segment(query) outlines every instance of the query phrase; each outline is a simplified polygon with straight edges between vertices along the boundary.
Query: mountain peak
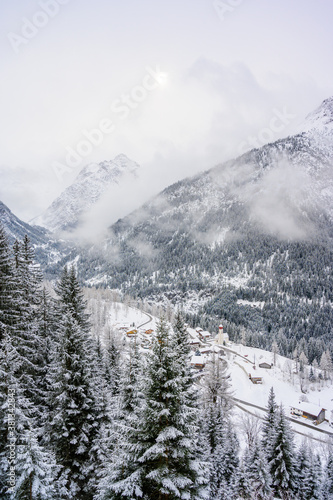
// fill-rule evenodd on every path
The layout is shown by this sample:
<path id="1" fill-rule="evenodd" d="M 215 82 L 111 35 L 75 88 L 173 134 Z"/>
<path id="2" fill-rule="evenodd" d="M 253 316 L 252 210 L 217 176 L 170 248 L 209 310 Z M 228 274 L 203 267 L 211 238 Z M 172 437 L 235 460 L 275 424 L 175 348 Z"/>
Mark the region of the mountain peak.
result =
<path id="1" fill-rule="evenodd" d="M 319 132 L 331 132 L 333 129 L 333 97 L 329 97 L 322 102 L 319 107 L 309 114 L 307 116 L 303 125 L 302 130 L 304 132 L 308 131 L 315 130 Z"/>
<path id="2" fill-rule="evenodd" d="M 102 176 L 103 177 L 113 171 L 114 175 L 122 174 L 120 170 L 125 170 L 129 172 L 135 172 L 139 168 L 139 164 L 130 159 L 124 154 L 119 154 L 112 160 L 105 160 L 99 163 L 90 163 L 84 166 L 78 174 L 75 182 L 89 177 L 89 179 L 98 177 Z"/>
<path id="3" fill-rule="evenodd" d="M 138 164 L 129 158 L 124 154 L 119 154 L 114 158 L 113 163 L 122 168 L 125 168 L 131 171 L 133 171 L 139 168 L 139 164 Z"/>
<path id="4" fill-rule="evenodd" d="M 118 162 L 124 163 L 128 162 L 132 162 L 131 161 L 125 154 L 121 153 L 119 154 L 115 157 L 113 161 L 117 163 Z"/>
<path id="5" fill-rule="evenodd" d="M 72 184 L 63 191 L 63 192 L 42 215 L 34 219 L 31 223 L 43 226 L 53 231 L 70 229 L 76 227 L 82 215 L 93 206 L 112 185 L 118 185 L 124 182 L 128 176 L 132 176 L 136 178 L 139 165 L 124 154 L 119 154 L 112 160 L 105 160 L 99 163 L 91 163 L 84 166 L 81 170 Z"/>

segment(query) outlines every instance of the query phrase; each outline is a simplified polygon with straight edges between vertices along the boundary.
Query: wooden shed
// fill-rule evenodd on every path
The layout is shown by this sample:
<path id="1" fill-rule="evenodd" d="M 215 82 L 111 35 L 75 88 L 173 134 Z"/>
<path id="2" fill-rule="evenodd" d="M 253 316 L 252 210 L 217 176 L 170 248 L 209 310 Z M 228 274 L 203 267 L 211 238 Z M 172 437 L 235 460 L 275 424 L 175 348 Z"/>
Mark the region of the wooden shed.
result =
<path id="1" fill-rule="evenodd" d="M 271 369 L 272 366 L 273 365 L 266 362 L 263 362 L 259 364 L 259 368 L 270 369 Z"/>
<path id="2" fill-rule="evenodd" d="M 249 374 L 249 378 L 253 384 L 262 384 L 263 381 L 261 376 L 254 375 L 250 373 Z"/>

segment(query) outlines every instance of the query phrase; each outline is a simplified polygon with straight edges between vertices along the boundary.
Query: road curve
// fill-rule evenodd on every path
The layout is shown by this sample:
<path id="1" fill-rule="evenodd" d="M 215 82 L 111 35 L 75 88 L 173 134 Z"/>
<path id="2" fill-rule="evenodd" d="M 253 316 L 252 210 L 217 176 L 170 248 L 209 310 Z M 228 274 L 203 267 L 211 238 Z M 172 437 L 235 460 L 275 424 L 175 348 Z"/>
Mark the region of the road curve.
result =
<path id="1" fill-rule="evenodd" d="M 148 321 L 145 322 L 137 326 L 137 330 L 138 329 L 146 325 L 152 321 L 153 319 L 151 315 L 145 312 L 141 311 L 144 314 L 149 317 Z"/>

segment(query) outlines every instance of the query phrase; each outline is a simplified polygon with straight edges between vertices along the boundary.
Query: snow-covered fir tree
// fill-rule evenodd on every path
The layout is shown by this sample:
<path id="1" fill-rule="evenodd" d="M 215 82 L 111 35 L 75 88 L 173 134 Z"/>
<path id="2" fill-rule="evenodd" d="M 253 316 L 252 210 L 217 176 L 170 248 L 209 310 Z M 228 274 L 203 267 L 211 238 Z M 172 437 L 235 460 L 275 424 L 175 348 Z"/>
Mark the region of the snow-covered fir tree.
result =
<path id="1" fill-rule="evenodd" d="M 14 289 L 15 285 L 14 276 L 14 269 L 12 257 L 7 237 L 0 222 L 0 344 L 5 335 L 5 333 L 14 322 L 15 318 L 14 296 Z"/>
<path id="2" fill-rule="evenodd" d="M 26 235 L 22 243 L 16 242 L 14 246 L 15 268 L 15 298 L 16 320 L 12 332 L 12 341 L 18 355 L 18 361 L 16 367 L 16 376 L 25 395 L 33 404 L 36 420 L 36 424 L 41 425 L 43 420 L 44 406 L 45 396 L 42 389 L 41 382 L 45 376 L 45 339 L 41 333 L 40 316 L 40 309 L 42 298 L 42 291 L 41 286 L 42 276 L 38 267 L 35 263 L 33 249 L 27 236 Z"/>
<path id="3" fill-rule="evenodd" d="M 38 499 L 56 498 L 56 491 L 53 484 L 55 477 L 55 462 L 52 453 L 43 448 L 39 441 L 40 424 L 43 411 L 43 399 L 40 384 L 42 377 L 41 371 L 43 351 L 43 346 L 40 338 L 38 309 L 40 301 L 40 286 L 41 276 L 34 263 L 34 256 L 29 240 L 25 237 L 23 243 L 15 242 L 13 262 L 9 258 L 3 238 L 1 248 L 2 262 L 7 264 L 2 266 L 1 273 L 7 272 L 6 282 L 1 287 L 6 296 L 0 305 L 5 314 L 0 314 L 2 325 L 6 325 L 0 348 L 0 398 L 1 408 L 0 412 L 1 446 L 0 458 L 1 470 L 1 498 L 34 498 Z M 8 473 L 15 462 L 15 484 L 12 489 L 8 489 Z M 13 428 L 8 426 L 8 413 L 13 417 Z M 10 446 L 14 442 L 16 446 Z"/>
<path id="4" fill-rule="evenodd" d="M 237 498 L 242 499 L 248 499 L 250 490 L 250 485 L 248 471 L 249 458 L 248 453 L 249 451 L 247 447 L 242 457 L 237 471 L 236 480 L 236 486 Z"/>
<path id="5" fill-rule="evenodd" d="M 111 409 L 114 402 L 112 396 L 110 398 L 110 391 L 106 377 L 105 366 L 104 350 L 99 339 L 93 341 L 87 354 L 90 352 L 90 380 L 91 388 L 94 399 L 94 438 L 91 444 L 89 454 L 89 462 L 90 472 L 88 469 L 88 474 L 90 478 L 88 483 L 89 491 L 93 492 L 97 491 L 98 482 L 103 475 L 103 470 L 111 448 L 110 444 L 112 437 L 112 431 L 113 417 Z"/>
<path id="6" fill-rule="evenodd" d="M 285 416 L 282 406 L 279 409 L 276 424 L 275 434 L 272 443 L 272 454 L 269 462 L 272 479 L 272 487 L 275 494 L 280 498 L 288 499 L 293 497 L 293 493 L 296 486 L 295 453 L 292 430 Z"/>
<path id="7" fill-rule="evenodd" d="M 87 307 L 83 294 L 83 292 L 79 284 L 76 274 L 74 266 L 69 268 L 65 267 L 62 272 L 61 276 L 56 285 L 55 290 L 59 298 L 58 303 L 58 315 L 61 319 L 61 316 L 64 312 L 69 313 L 76 322 L 83 332 L 88 333 L 90 329 L 89 315 L 86 311 Z"/>
<path id="8" fill-rule="evenodd" d="M 38 383 L 43 405 L 42 427 L 43 429 L 45 425 L 49 420 L 50 415 L 52 412 L 52 403 L 53 383 L 50 379 L 50 368 L 52 365 L 57 346 L 58 339 L 56 335 L 57 323 L 54 308 L 54 301 L 44 287 L 42 291 L 40 308 L 39 309 L 39 337 L 42 348 L 39 367 L 40 371 L 40 375 Z M 41 432 L 41 441 L 44 442 L 45 438 L 44 432 Z"/>
<path id="9" fill-rule="evenodd" d="M 323 485 L 322 492 L 323 500 L 333 500 L 333 450 L 332 445 L 329 450 L 328 457 L 324 471 L 323 476 Z"/>
<path id="10" fill-rule="evenodd" d="M 310 481 L 311 485 L 311 495 L 314 500 L 322 500 L 323 496 L 323 486 L 322 479 L 323 481 L 322 466 L 320 456 L 316 453 L 312 458 L 312 472 Z"/>
<path id="11" fill-rule="evenodd" d="M 119 393 L 112 398 L 112 407 L 113 423 L 109 445 L 109 458 L 105 465 L 99 487 L 98 499 L 121 498 L 139 498 L 141 490 L 141 475 L 137 474 L 138 466 L 138 459 L 141 447 L 137 446 L 137 437 L 142 410 L 143 401 L 142 392 L 142 363 L 135 338 L 130 343 L 128 357 L 123 361 L 120 373 Z"/>
<path id="12" fill-rule="evenodd" d="M 63 488 L 61 498 L 76 498 L 88 499 L 92 498 L 94 493 L 92 484 L 100 465 L 94 461 L 99 457 L 96 453 L 96 442 L 99 438 L 99 428 L 98 421 L 101 416 L 101 401 L 96 374 L 92 340 L 89 334 L 89 325 L 82 293 L 73 268 L 69 272 L 65 269 L 56 288 L 59 298 L 57 306 L 58 328 L 56 333 L 58 337 L 57 345 L 50 373 L 50 383 L 54 389 L 51 395 L 52 411 L 50 421 L 46 428 L 48 441 L 55 453 L 57 462 L 62 468 L 59 479 L 67 486 Z"/>
<path id="13" fill-rule="evenodd" d="M 320 499 L 322 498 L 321 493 L 321 472 L 320 461 L 318 465 L 317 456 L 313 457 L 306 443 L 303 443 L 298 451 L 295 464 L 296 490 L 297 498 L 301 500 Z"/>
<path id="14" fill-rule="evenodd" d="M 202 384 L 203 394 L 202 399 L 203 403 L 202 412 L 202 433 L 207 443 L 206 458 L 210 465 L 210 499 L 223 498 L 223 495 L 227 495 L 232 499 L 235 492 L 236 474 L 239 463 L 238 455 L 239 449 L 238 440 L 232 426 L 230 417 L 231 405 L 230 385 L 227 375 L 226 365 L 219 358 L 217 353 L 213 353 L 210 358 L 206 366 L 206 372 Z"/>
<path id="15" fill-rule="evenodd" d="M 273 449 L 274 445 L 278 414 L 278 407 L 275 400 L 275 396 L 273 387 L 271 387 L 269 394 L 267 408 L 267 412 L 264 418 L 262 426 L 262 448 L 266 455 L 268 462 L 272 461 L 273 453 Z"/>
<path id="16" fill-rule="evenodd" d="M 249 489 L 249 497 L 254 500 L 268 500 L 273 498 L 273 493 L 271 488 L 272 480 L 266 455 L 262 449 L 260 442 L 256 440 L 248 451 L 247 470 L 247 477 Z"/>
<path id="17" fill-rule="evenodd" d="M 16 461 L 15 465 L 16 473 L 16 478 L 13 497 L 16 500 L 26 499 L 49 500 L 60 498 L 58 487 L 61 483 L 57 483 L 56 479 L 59 468 L 56 463 L 54 454 L 40 445 L 37 430 L 34 426 L 34 418 L 29 418 L 29 414 L 33 413 L 32 409 L 24 396 L 16 385 L 16 393 L 17 399 L 15 419 L 17 439 L 16 443 Z"/>
<path id="18" fill-rule="evenodd" d="M 108 327 L 106 339 L 106 343 L 105 348 L 103 351 L 103 362 L 105 369 L 105 376 L 111 396 L 115 396 L 119 393 L 120 377 L 120 353 L 118 348 L 115 342 L 114 336 Z"/>
<path id="19" fill-rule="evenodd" d="M 0 363 L 0 371 L 5 381 L 7 398 L 3 401 L 2 409 L 6 414 L 6 442 L 0 456 L 0 466 L 5 480 L 5 488 L 2 487 L 1 498 L 19 500 L 34 498 L 38 500 L 54 499 L 58 497 L 55 480 L 57 468 L 53 454 L 39 444 L 34 407 L 21 388 L 20 381 L 16 376 L 16 366 L 20 364 L 20 357 L 12 343 L 9 334 L 3 342 L 5 357 L 1 356 Z M 15 471 L 15 481 L 9 482 L 11 466 Z M 0 389 L 3 390 L 3 384 Z"/>

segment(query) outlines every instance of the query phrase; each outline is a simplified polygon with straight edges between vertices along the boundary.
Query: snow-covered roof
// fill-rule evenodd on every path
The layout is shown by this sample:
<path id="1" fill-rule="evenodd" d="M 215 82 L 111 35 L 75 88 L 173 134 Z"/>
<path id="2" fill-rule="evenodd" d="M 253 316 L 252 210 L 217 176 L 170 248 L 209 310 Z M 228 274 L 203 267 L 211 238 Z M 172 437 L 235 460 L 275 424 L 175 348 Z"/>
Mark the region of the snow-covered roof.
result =
<path id="1" fill-rule="evenodd" d="M 223 352 L 223 347 L 219 345 L 216 345 L 216 344 L 212 346 L 212 352 L 216 353 L 220 353 Z"/>
<path id="2" fill-rule="evenodd" d="M 191 364 L 205 364 L 206 360 L 204 356 L 195 356 L 197 355 L 193 356 L 191 360 Z"/>
<path id="3" fill-rule="evenodd" d="M 223 353 L 223 349 L 222 346 L 214 345 L 209 345 L 209 344 L 199 349 L 200 352 L 203 353 Z"/>
<path id="4" fill-rule="evenodd" d="M 189 335 L 192 339 L 196 339 L 198 338 L 198 334 L 197 334 L 196 330 L 195 330 L 192 328 L 187 328 L 187 331 Z"/>
<path id="5" fill-rule="evenodd" d="M 202 353 L 208 353 L 212 352 L 212 347 L 209 345 L 207 345 L 207 346 L 199 348 L 199 351 Z"/>
<path id="6" fill-rule="evenodd" d="M 210 337 L 211 335 L 211 333 L 207 331 L 200 331 L 200 335 L 203 337 Z"/>
<path id="7" fill-rule="evenodd" d="M 318 416 L 320 412 L 322 409 L 322 407 L 312 403 L 306 402 L 301 402 L 294 406 L 294 407 L 312 415 Z"/>

